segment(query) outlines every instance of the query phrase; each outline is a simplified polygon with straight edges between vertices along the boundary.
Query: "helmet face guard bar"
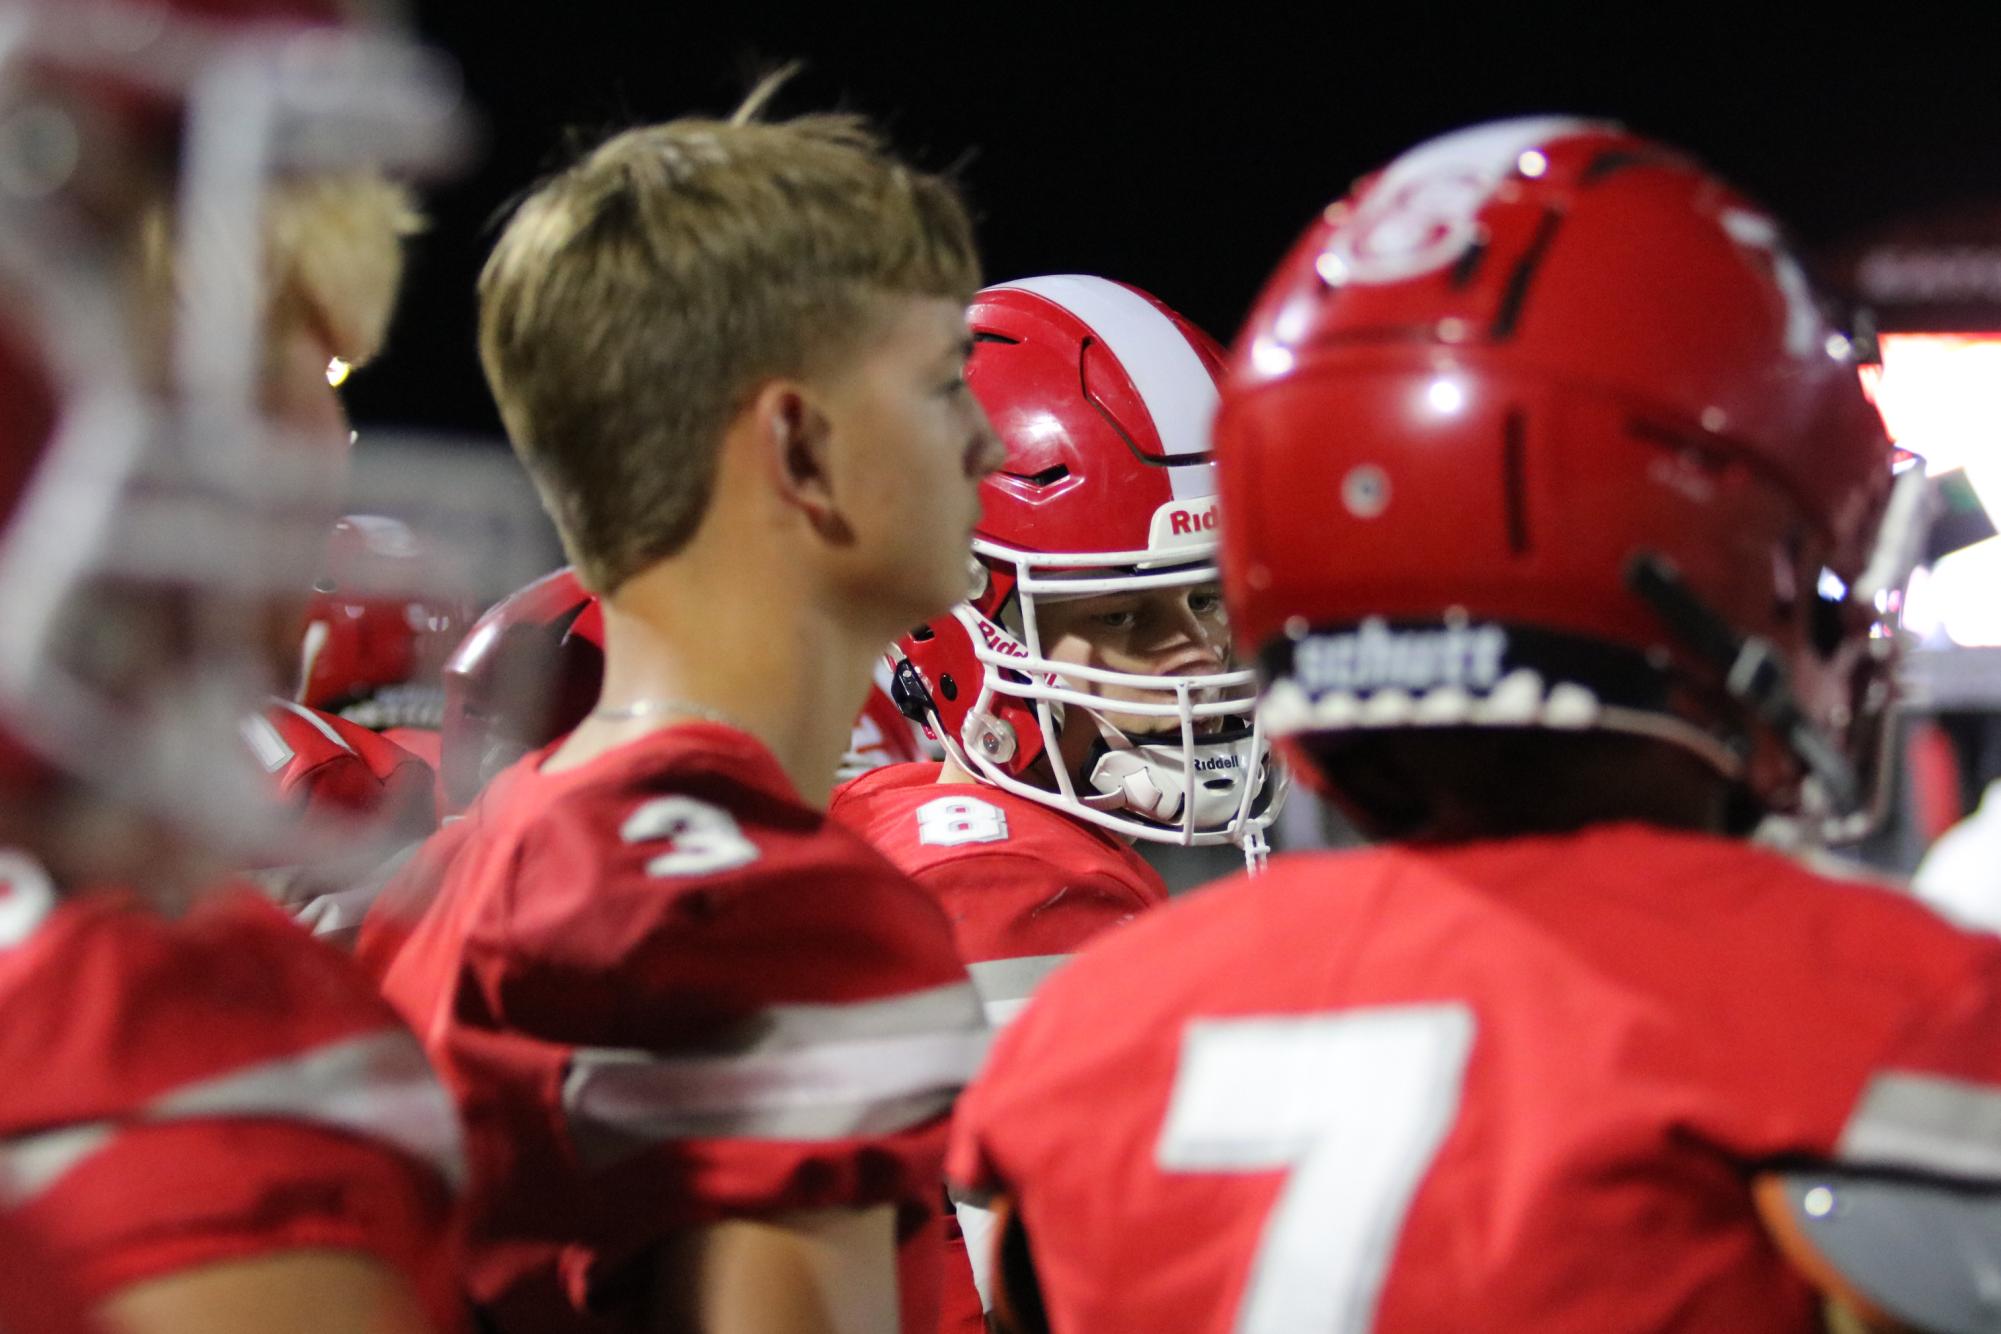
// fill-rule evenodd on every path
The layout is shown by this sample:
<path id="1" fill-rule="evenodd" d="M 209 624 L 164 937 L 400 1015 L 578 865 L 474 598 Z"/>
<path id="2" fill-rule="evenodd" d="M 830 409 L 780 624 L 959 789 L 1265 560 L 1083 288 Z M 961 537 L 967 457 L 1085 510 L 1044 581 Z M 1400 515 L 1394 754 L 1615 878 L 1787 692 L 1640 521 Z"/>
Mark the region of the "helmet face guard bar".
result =
<path id="1" fill-rule="evenodd" d="M 969 710 L 964 735 L 953 735 L 933 714 L 933 726 L 957 763 L 984 781 L 1131 838 L 1187 846 L 1233 843 L 1261 856 L 1263 829 L 1275 818 L 1284 786 L 1270 763 L 1263 727 L 1256 717 L 1255 673 L 1245 669 L 1192 675 L 1151 675 L 1056 661 L 1047 655 L 1037 611 L 1037 596 L 1069 598 L 1189 587 L 1218 580 L 1211 549 L 1162 555 L 1159 551 L 1035 554 L 976 539 L 975 553 L 1011 572 L 1023 624 L 1019 640 L 968 604 L 953 613 L 967 626 L 982 673 L 981 691 Z M 1056 789 L 1029 782 L 1004 768 L 1018 746 L 996 721 L 1002 699 L 1016 700 L 1032 709 Z M 1074 710 L 1090 720 L 1100 736 L 1082 787 L 1060 755 L 1059 732 Z M 1176 725 L 1156 733 L 1128 733 L 1111 722 L 1111 715 L 1172 720 Z M 1118 687 L 1139 697 L 1111 699 L 1094 686 Z M 1047 571 L 1076 571 L 1052 578 Z"/>

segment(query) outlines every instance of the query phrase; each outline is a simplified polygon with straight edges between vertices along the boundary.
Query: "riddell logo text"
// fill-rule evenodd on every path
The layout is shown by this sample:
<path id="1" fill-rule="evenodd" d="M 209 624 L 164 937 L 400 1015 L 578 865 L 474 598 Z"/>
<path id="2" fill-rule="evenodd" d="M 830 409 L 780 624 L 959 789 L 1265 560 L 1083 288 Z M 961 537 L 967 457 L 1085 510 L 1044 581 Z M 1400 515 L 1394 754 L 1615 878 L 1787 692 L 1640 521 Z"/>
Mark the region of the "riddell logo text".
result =
<path id="1" fill-rule="evenodd" d="M 1025 647 L 1010 637 L 996 630 L 990 622 L 981 619 L 977 622 L 979 631 L 986 645 L 990 650 L 1009 656 L 1024 658 L 1029 656 Z"/>
<path id="2" fill-rule="evenodd" d="M 1207 548 L 1213 545 L 1215 532 L 1219 524 L 1219 502 L 1212 495 L 1168 502 L 1155 510 L 1149 525 L 1149 548 L 1157 550 L 1179 550 Z"/>
<path id="3" fill-rule="evenodd" d="M 1228 770 L 1235 770 L 1241 767 L 1241 757 L 1232 755 L 1197 759 L 1192 767 L 1197 772 L 1214 772 Z"/>

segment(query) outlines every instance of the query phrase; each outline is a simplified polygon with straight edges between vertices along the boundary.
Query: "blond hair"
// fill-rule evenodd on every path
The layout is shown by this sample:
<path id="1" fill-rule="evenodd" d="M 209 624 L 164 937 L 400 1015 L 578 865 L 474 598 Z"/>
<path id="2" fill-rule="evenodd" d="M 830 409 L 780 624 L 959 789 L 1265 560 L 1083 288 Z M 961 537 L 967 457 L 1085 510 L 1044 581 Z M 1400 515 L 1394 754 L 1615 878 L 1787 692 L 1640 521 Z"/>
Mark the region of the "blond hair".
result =
<path id="1" fill-rule="evenodd" d="M 309 331 L 335 357 L 359 367 L 381 351 L 403 276 L 403 240 L 421 229 L 424 222 L 408 189 L 371 169 L 356 170 L 280 180 L 268 185 L 262 204 L 262 268 L 257 295 L 261 311 L 260 332 L 267 345 L 296 330 Z M 173 211 L 164 197 L 148 207 L 139 220 L 139 248 L 142 276 L 152 310 L 163 316 L 172 308 L 177 281 Z"/>
<path id="2" fill-rule="evenodd" d="M 781 122 L 760 121 L 757 112 L 782 75 L 765 84 L 730 120 L 687 118 L 620 132 L 537 186 L 514 211 L 480 277 L 481 362 L 514 446 L 537 486 L 584 584 L 603 593 L 686 544 L 706 510 L 723 431 L 757 385 L 776 376 L 811 374 L 857 346 L 883 294 L 933 295 L 968 301 L 980 282 L 971 225 L 955 186 L 897 160 L 865 120 L 821 113 Z"/>
<path id="3" fill-rule="evenodd" d="M 370 170 L 286 181 L 273 188 L 265 207 L 266 326 L 280 329 L 297 320 L 319 335 L 334 355 L 358 367 L 381 351 L 405 266 L 402 241 L 419 230 L 423 222 L 407 189 Z"/>

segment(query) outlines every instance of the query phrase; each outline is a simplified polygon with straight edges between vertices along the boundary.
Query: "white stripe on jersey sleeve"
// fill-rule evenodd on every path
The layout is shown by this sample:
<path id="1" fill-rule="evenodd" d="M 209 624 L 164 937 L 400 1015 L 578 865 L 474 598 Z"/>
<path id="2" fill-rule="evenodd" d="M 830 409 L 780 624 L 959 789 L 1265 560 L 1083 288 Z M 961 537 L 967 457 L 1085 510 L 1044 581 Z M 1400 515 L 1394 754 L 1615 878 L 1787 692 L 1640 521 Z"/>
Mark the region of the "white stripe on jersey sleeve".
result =
<path id="1" fill-rule="evenodd" d="M 19 849 L 0 848 L 0 949 L 19 946 L 35 934 L 56 909 L 56 894 L 52 880 L 37 860 Z"/>
<path id="2" fill-rule="evenodd" d="M 1941 1076 L 1905 1071 L 1890 1071 L 1873 1075 L 1845 1126 L 1836 1151 L 1839 1161 L 1863 1166 L 1921 1171 L 1972 1181 L 2001 1182 L 2001 1088 Z"/>
<path id="3" fill-rule="evenodd" d="M 845 1005 L 781 1006 L 764 1012 L 738 1031 L 762 1030 L 758 1037 L 724 1053 L 670 1056 L 635 1049 L 583 1048 L 575 1050 L 562 1096 L 571 1139 L 586 1162 L 599 1168 L 661 1143 L 685 1139 L 724 1138 L 814 1141 L 894 1133 L 943 1114 L 983 1060 L 988 1035 L 973 987 L 960 983 L 908 995 Z"/>
<path id="4" fill-rule="evenodd" d="M 968 973 L 980 995 L 988 1025 L 996 1029 L 1003 1027 L 1018 1014 L 1045 979 L 1072 956 L 1066 953 L 982 961 L 968 965 Z"/>
<path id="5" fill-rule="evenodd" d="M 148 1125 L 242 1118 L 288 1120 L 345 1131 L 388 1144 L 432 1166 L 456 1187 L 465 1180 L 465 1160 L 456 1106 L 432 1072 L 415 1040 L 400 1031 L 379 1031 L 323 1045 L 297 1056 L 263 1063 L 171 1091 L 147 1104 L 130 1120 L 91 1122 L 0 1141 L 0 1180 L 17 1204 L 24 1204 L 54 1186 L 67 1172 L 113 1141 L 121 1131 Z"/>
<path id="6" fill-rule="evenodd" d="M 313 710 L 290 700 L 274 699 L 275 703 L 300 717 L 340 748 L 351 754 L 355 753 L 352 745 L 319 714 Z"/>

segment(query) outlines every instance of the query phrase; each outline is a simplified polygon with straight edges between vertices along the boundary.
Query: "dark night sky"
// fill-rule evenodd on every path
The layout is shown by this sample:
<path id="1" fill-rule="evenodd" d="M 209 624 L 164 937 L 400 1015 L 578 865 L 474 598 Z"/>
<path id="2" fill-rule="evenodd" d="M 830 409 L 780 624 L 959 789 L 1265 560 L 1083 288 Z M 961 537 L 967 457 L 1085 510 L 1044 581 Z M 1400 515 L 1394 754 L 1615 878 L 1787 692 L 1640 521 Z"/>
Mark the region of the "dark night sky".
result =
<path id="1" fill-rule="evenodd" d="M 1561 110 L 1612 117 L 1692 150 L 1771 206 L 1813 245 L 1913 207 L 2001 191 L 2001 26 L 1970 21 L 1974 7 L 1879 6 L 1867 26 L 1822 11 L 1779 26 L 1670 6 L 1665 17 L 1634 19 L 1639 6 L 1607 5 L 1595 20 L 1503 0 L 1489 7 L 1318 5 L 1309 21 L 1279 8 L 1203 5 L 1199 19 L 1165 20 L 1165 5 L 936 5 L 909 11 L 836 3 L 809 11 L 649 0 L 419 0 L 417 18 L 428 36 L 458 57 L 486 124 L 487 152 L 474 173 L 429 198 L 434 227 L 417 245 L 411 284 L 385 359 L 350 383 L 356 417 L 498 434 L 472 351 L 472 286 L 495 209 L 562 155 L 571 127 L 594 130 L 732 105 L 759 69 L 798 56 L 809 64 L 779 104 L 782 112 L 841 106 L 871 114 L 926 166 L 962 165 L 993 279 L 1056 271 L 1097 272 L 1147 287 L 1223 338 L 1231 336 L 1264 274 L 1306 219 L 1359 174 L 1425 136 L 1494 116 Z"/>

